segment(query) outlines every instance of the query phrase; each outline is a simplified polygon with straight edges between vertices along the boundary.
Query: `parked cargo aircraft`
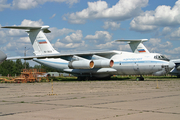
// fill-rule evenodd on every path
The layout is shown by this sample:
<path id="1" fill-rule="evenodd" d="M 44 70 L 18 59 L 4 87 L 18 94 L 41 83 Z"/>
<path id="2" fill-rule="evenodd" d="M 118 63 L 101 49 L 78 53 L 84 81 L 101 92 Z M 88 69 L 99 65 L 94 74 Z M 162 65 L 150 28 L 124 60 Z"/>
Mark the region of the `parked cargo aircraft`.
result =
<path id="1" fill-rule="evenodd" d="M 78 77 L 78 79 L 85 79 L 102 78 L 109 77 L 113 75 L 141 75 L 136 79 L 144 80 L 143 75 L 151 74 L 156 75 L 163 75 L 167 73 L 174 68 L 175 64 L 167 59 L 165 56 L 157 53 L 149 53 L 149 51 L 142 46 L 144 44 L 137 44 L 137 42 L 146 41 L 146 39 L 139 40 L 135 40 L 133 45 L 135 53 L 131 52 L 118 51 L 98 52 L 87 53 L 67 54 L 61 54 L 54 49 L 46 37 L 44 33 L 50 33 L 49 26 L 33 27 L 25 26 L 7 26 L 1 28 L 20 29 L 25 29 L 28 34 L 34 49 L 35 56 L 19 57 L 8 57 L 7 60 L 21 59 L 28 60 L 32 59 L 37 62 L 43 65 L 59 70 L 59 71 L 72 74 Z"/>
<path id="2" fill-rule="evenodd" d="M 5 53 L 3 53 L 0 49 L 0 64 L 5 60 L 6 60 L 7 57 Z"/>
<path id="3" fill-rule="evenodd" d="M 175 63 L 175 67 L 169 72 L 170 75 L 174 75 L 178 77 L 179 79 L 180 77 L 180 59 L 173 59 L 175 60 L 170 60 Z"/>
<path id="4" fill-rule="evenodd" d="M 136 53 L 140 52 L 139 53 L 150 53 L 147 49 L 143 44 L 143 42 L 147 41 L 147 39 L 144 39 L 140 41 L 136 40 L 117 40 L 117 42 L 126 42 L 130 45 L 132 52 Z M 180 77 L 180 59 L 174 59 L 170 61 L 175 63 L 175 67 L 167 74 L 178 76 L 176 77 Z M 162 57 L 164 56 L 158 56 L 162 58 L 160 59 L 166 59 Z M 139 52 L 138 50 L 140 49 L 142 51 Z M 156 57 L 158 57 L 157 55 Z"/>

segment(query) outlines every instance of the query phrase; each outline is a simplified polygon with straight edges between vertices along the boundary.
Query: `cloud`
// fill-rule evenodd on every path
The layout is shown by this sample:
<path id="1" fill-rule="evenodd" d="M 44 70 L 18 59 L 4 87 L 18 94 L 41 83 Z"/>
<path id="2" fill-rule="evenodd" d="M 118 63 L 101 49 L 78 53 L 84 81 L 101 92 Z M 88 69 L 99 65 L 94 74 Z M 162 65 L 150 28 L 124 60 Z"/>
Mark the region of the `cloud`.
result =
<path id="1" fill-rule="evenodd" d="M 25 9 L 23 10 L 28 9 L 29 9 L 37 7 L 39 3 L 35 0 L 13 0 L 12 5 L 14 9 Z"/>
<path id="2" fill-rule="evenodd" d="M 107 21 L 105 22 L 104 23 L 103 29 L 104 27 L 104 29 L 108 29 L 111 28 L 111 30 L 116 30 L 120 28 L 120 23 L 115 22 L 111 22 Z"/>
<path id="3" fill-rule="evenodd" d="M 98 44 L 99 43 L 103 43 L 108 42 L 112 40 L 112 36 L 109 32 L 105 31 L 97 31 L 96 30 L 95 35 L 87 35 L 84 39 L 88 40 L 93 41 Z"/>
<path id="4" fill-rule="evenodd" d="M 151 52 L 161 53 L 166 54 L 165 50 L 170 49 L 173 47 L 172 43 L 168 41 L 167 41 L 164 43 L 161 42 L 163 41 L 159 38 L 152 38 L 148 41 L 147 46 L 148 50 Z"/>
<path id="5" fill-rule="evenodd" d="M 172 54 L 176 55 L 175 54 L 179 55 L 180 47 L 176 47 L 178 48 L 175 48 L 171 50 L 166 50 L 166 53 Z"/>
<path id="6" fill-rule="evenodd" d="M 62 41 L 66 43 L 77 43 L 82 42 L 83 34 L 82 36 L 82 31 L 81 30 L 77 30 L 76 32 L 71 34 L 71 35 L 65 37 Z"/>
<path id="7" fill-rule="evenodd" d="M 117 4 L 113 6 L 109 8 L 108 9 L 108 4 L 104 1 L 88 2 L 88 8 L 82 10 L 82 11 L 74 13 L 64 15 L 63 20 L 67 20 L 71 23 L 76 24 L 83 24 L 85 23 L 87 19 L 109 19 L 121 21 L 129 19 L 138 15 L 142 12 L 141 8 L 147 6 L 148 2 L 148 0 L 120 0 L 116 3 Z"/>
<path id="8" fill-rule="evenodd" d="M 55 27 L 51 28 L 48 29 L 51 31 L 51 34 L 46 34 L 47 37 L 50 41 L 57 37 L 69 34 L 70 33 L 74 32 L 76 31 L 71 29 L 65 28 L 59 29 Z"/>
<path id="9" fill-rule="evenodd" d="M 29 37 L 19 37 L 21 38 L 17 40 L 17 42 L 22 43 L 28 43 L 29 44 L 30 43 L 31 44 Z"/>
<path id="10" fill-rule="evenodd" d="M 173 31 L 170 35 L 171 38 L 180 40 L 180 27 L 175 31 Z"/>
<path id="11" fill-rule="evenodd" d="M 80 52 L 83 48 L 86 49 L 87 45 L 86 46 L 85 41 L 82 40 L 83 36 L 82 31 L 80 30 L 76 30 L 78 31 L 75 31 L 71 34 L 66 36 L 62 39 L 58 39 L 54 45 L 53 46 L 60 51 L 66 50 L 65 52 L 70 51 L 73 49 L 75 50 L 71 52 L 73 52 L 79 50 Z"/>
<path id="12" fill-rule="evenodd" d="M 35 8 L 39 5 L 41 5 L 47 2 L 56 2 L 60 3 L 64 2 L 70 6 L 72 6 L 74 4 L 79 2 L 79 0 L 13 0 L 12 3 L 12 8 L 15 9 L 20 9 L 25 10 Z"/>
<path id="13" fill-rule="evenodd" d="M 130 29 L 135 31 L 142 32 L 150 32 L 155 30 L 159 27 L 170 27 L 178 25 L 180 25 L 180 0 L 178 0 L 172 8 L 169 6 L 163 5 L 159 6 L 153 11 L 147 11 L 142 14 L 141 15 L 136 17 L 131 21 L 130 26 L 131 26 Z"/>
<path id="14" fill-rule="evenodd" d="M 80 50 L 78 51 L 82 50 L 82 49 L 87 47 L 87 46 L 84 41 L 81 41 L 81 43 L 71 43 L 73 42 L 69 43 L 64 43 L 60 41 L 62 40 L 58 39 L 54 45 L 55 48 L 58 49 L 60 50 L 58 51 L 65 50 L 66 50 L 67 53 L 67 49 L 69 51 L 70 50 L 71 52 L 72 48 L 74 52 L 76 49 L 76 51 Z"/>
<path id="15" fill-rule="evenodd" d="M 42 20 L 41 19 L 37 21 L 33 21 L 25 19 L 21 22 L 21 26 L 42 26 L 44 24 Z"/>
<path id="16" fill-rule="evenodd" d="M 10 8 L 11 4 L 7 4 L 7 0 L 0 0 L 0 11 L 2 11 L 7 8 Z"/>
<path id="17" fill-rule="evenodd" d="M 162 31 L 161 35 L 164 36 L 170 33 L 172 29 L 169 27 L 164 27 Z"/>
<path id="18" fill-rule="evenodd" d="M 51 19 L 53 19 L 56 15 L 57 14 L 53 14 L 50 18 Z"/>

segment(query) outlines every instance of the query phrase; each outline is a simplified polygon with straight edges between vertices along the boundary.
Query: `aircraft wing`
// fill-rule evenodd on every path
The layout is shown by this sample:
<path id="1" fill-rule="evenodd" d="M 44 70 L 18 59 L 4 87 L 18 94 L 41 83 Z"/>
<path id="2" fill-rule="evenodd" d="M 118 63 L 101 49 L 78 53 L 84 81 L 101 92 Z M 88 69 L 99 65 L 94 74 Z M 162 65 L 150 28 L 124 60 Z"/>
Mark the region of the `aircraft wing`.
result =
<path id="1" fill-rule="evenodd" d="M 148 39 L 136 39 L 132 40 L 116 40 L 116 42 L 128 42 L 129 46 L 130 44 L 131 50 L 135 53 L 150 53 L 147 49 L 143 44 L 143 42 L 148 41 Z"/>
<path id="2" fill-rule="evenodd" d="M 50 54 L 46 55 L 30 56 L 22 56 L 12 57 L 8 57 L 7 60 L 15 60 L 19 59 L 30 60 L 34 58 L 40 59 L 51 58 L 59 58 L 69 61 L 71 61 L 72 57 L 76 56 L 87 59 L 91 59 L 93 55 L 95 55 L 105 58 L 109 59 L 110 57 L 116 54 L 118 54 L 118 52 L 114 51 L 110 51 L 108 52 L 99 52 L 85 53 L 65 54 Z"/>

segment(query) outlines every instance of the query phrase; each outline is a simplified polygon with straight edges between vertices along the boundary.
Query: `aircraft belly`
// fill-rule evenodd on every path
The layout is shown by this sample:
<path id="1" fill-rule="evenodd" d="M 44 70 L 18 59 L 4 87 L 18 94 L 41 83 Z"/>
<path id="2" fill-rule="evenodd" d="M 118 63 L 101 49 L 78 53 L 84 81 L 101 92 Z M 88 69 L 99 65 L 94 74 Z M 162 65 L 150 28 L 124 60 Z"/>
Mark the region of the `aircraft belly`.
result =
<path id="1" fill-rule="evenodd" d="M 158 64 L 153 62 L 146 62 L 148 63 L 144 62 L 135 62 L 131 61 L 133 62 L 121 62 L 117 63 L 116 61 L 116 65 L 113 67 L 118 70 L 117 74 L 124 75 L 142 75 L 151 74 L 155 72 L 160 70 L 161 69 L 161 65 Z"/>
<path id="2" fill-rule="evenodd" d="M 118 72 L 116 73 L 122 75 L 126 75 L 135 74 L 134 67 L 133 69 L 132 64 L 120 64 L 122 65 L 115 66 L 115 70 L 116 68 Z"/>
<path id="3" fill-rule="evenodd" d="M 62 71 L 63 71 L 63 70 L 68 68 L 68 63 L 64 61 L 58 60 L 53 61 L 51 60 L 46 59 L 48 60 L 44 59 L 36 60 L 38 59 L 33 59 L 34 61 L 39 63 L 45 66 L 56 69 Z"/>

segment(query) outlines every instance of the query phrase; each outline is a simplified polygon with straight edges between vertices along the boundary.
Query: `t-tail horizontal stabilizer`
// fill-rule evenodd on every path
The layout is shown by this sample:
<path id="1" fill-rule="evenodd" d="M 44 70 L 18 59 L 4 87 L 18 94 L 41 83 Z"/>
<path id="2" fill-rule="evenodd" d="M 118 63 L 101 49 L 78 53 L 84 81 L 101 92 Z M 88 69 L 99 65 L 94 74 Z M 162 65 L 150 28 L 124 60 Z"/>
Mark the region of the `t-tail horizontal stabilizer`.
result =
<path id="1" fill-rule="evenodd" d="M 35 56 L 36 55 L 40 55 L 51 54 L 55 54 L 60 53 L 56 51 L 52 46 L 47 38 L 44 33 L 49 33 L 52 31 L 48 30 L 49 26 L 32 27 L 30 26 L 4 26 L 6 27 L 1 27 L 4 28 L 17 29 L 21 29 L 26 30 L 26 31 L 28 34 L 30 39 L 33 46 Z"/>
<path id="2" fill-rule="evenodd" d="M 132 40 L 116 40 L 116 42 L 128 42 L 128 44 L 129 44 L 131 48 L 134 53 L 150 53 L 147 49 L 143 44 L 143 42 L 147 41 L 149 39 L 136 39 Z"/>

